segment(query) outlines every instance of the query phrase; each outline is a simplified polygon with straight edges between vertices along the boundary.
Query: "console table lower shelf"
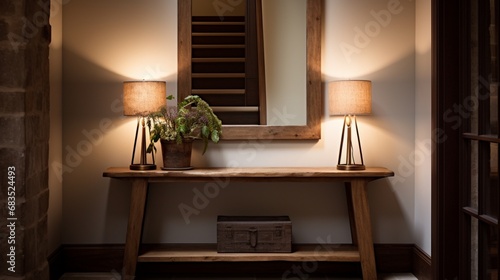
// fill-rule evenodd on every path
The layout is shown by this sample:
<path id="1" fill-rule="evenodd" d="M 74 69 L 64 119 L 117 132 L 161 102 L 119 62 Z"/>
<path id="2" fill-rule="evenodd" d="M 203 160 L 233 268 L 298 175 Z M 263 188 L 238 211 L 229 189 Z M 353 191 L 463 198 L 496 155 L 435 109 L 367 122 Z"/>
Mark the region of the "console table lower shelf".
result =
<path id="1" fill-rule="evenodd" d="M 104 171 L 103 176 L 113 178 L 130 180 L 132 185 L 131 194 L 131 202 L 129 215 L 122 273 L 122 280 L 134 280 L 138 262 L 216 262 L 275 261 L 315 261 L 360 262 L 364 280 L 377 279 L 376 267 L 374 254 L 369 206 L 366 192 L 367 184 L 371 181 L 387 177 L 394 176 L 393 172 L 385 168 L 379 167 L 370 167 L 365 170 L 349 171 L 339 170 L 329 167 L 317 168 L 307 167 L 267 168 L 196 168 L 191 170 L 175 171 L 150 170 L 146 171 L 137 171 L 124 167 L 111 167 Z M 215 179 L 245 182 L 321 182 L 344 183 L 351 231 L 352 246 L 314 244 L 308 245 L 296 245 L 292 253 L 217 253 L 215 245 L 187 244 L 147 249 L 148 246 L 141 246 L 142 232 L 149 183 L 156 182 L 172 183 L 193 182 L 211 182 Z"/>
<path id="2" fill-rule="evenodd" d="M 316 261 L 355 262 L 360 262 L 360 255 L 357 247 L 350 245 L 320 244 L 294 244 L 292 253 L 218 253 L 216 249 L 217 244 L 175 244 L 152 246 L 147 246 L 138 257 L 138 262 L 250 262 L 273 261 L 285 261 L 298 262 L 315 260 Z"/>

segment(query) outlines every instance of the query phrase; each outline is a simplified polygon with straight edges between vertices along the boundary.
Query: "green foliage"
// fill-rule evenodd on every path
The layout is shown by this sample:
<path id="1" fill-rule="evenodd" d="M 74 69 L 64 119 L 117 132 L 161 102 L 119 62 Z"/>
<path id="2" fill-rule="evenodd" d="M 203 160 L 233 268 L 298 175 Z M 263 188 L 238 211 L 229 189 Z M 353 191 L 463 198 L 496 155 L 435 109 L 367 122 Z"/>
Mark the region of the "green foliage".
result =
<path id="1" fill-rule="evenodd" d="M 204 143 L 203 155 L 205 153 L 208 146 L 209 141 L 216 143 L 219 141 L 222 133 L 222 123 L 213 112 L 208 103 L 196 95 L 189 95 L 183 101 L 179 103 L 177 107 L 163 107 L 160 111 L 150 114 L 148 120 L 147 124 L 150 130 L 150 137 L 151 141 L 147 151 L 148 153 L 152 152 L 155 148 L 154 144 L 161 139 L 173 141 L 181 143 L 183 139 L 202 139 Z M 167 99 L 171 100 L 174 98 L 170 95 Z"/>

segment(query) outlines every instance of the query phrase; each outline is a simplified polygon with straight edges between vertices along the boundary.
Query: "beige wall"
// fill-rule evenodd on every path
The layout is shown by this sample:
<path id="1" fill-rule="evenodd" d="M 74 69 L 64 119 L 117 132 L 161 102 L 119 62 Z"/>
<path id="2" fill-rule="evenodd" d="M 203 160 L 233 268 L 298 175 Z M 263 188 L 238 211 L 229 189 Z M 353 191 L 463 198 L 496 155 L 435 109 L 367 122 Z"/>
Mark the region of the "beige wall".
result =
<path id="1" fill-rule="evenodd" d="M 414 164 L 415 168 L 415 221 L 414 238 L 417 245 L 430 255 L 431 251 L 431 167 L 431 106 L 431 75 L 432 71 L 431 62 L 431 0 L 421 0 L 416 3 L 416 77 L 415 102 L 416 106 L 415 127 L 415 160 Z"/>
<path id="2" fill-rule="evenodd" d="M 122 243 L 125 239 L 130 187 L 126 182 L 102 178 L 102 171 L 109 166 L 125 166 L 129 164 L 136 120 L 123 117 L 120 106 L 122 82 L 131 79 L 166 79 L 169 93 L 176 94 L 177 42 L 176 0 L 121 1 L 73 0 L 64 6 L 63 55 L 63 152 L 62 169 L 64 193 L 63 200 L 62 242 L 71 244 Z M 408 0 L 385 0 L 363 1 L 325 0 L 322 46 L 322 70 L 324 83 L 339 79 L 355 78 L 370 79 L 373 83 L 373 114 L 358 118 L 366 165 L 391 167 L 396 173 L 396 177 L 371 183 L 369 189 L 375 243 L 415 243 L 416 219 L 426 235 L 430 230 L 430 220 L 415 213 L 417 206 L 427 196 L 416 196 L 415 173 L 416 114 L 415 103 L 416 76 L 415 27 L 415 2 Z M 179 211 L 179 205 L 195 206 L 196 192 L 203 191 L 204 185 L 194 183 L 171 186 L 155 185 L 151 187 L 144 236 L 146 242 L 215 242 L 215 219 L 218 214 L 290 215 L 294 225 L 294 241 L 299 242 L 316 242 L 320 239 L 336 242 L 350 242 L 350 237 L 342 185 L 285 183 L 279 184 L 231 183 L 198 209 L 199 213 L 192 215 L 187 223 Z M 193 166 L 335 166 L 340 142 L 341 118 L 328 116 L 325 112 L 322 127 L 322 139 L 318 141 L 233 141 L 211 145 L 205 157 L 200 156 L 201 144 L 195 147 Z M 430 248 L 430 240 L 422 239 L 421 248 Z"/>

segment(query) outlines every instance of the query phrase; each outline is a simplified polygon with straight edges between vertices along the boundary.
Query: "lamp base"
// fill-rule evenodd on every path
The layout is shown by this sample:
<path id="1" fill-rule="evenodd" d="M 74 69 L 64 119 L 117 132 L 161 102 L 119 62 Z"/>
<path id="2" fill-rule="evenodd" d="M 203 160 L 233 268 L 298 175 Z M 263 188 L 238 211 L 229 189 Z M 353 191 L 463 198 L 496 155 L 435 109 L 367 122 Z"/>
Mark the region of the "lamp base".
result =
<path id="1" fill-rule="evenodd" d="M 156 165 L 154 164 L 131 164 L 130 166 L 130 170 L 137 170 L 141 171 L 148 170 L 154 170 L 156 169 Z"/>
<path id="2" fill-rule="evenodd" d="M 361 164 L 339 164 L 338 166 L 337 164 L 337 169 L 340 170 L 345 170 L 349 171 L 356 170 L 365 170 L 365 165 Z"/>

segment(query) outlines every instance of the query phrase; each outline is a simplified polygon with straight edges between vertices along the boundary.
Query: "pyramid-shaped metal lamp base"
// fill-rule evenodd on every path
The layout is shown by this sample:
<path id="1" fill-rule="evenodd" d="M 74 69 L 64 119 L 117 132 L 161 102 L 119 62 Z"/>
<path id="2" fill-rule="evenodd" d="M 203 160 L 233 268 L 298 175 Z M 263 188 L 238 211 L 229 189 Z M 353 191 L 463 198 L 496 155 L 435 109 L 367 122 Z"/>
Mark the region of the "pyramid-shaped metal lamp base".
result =
<path id="1" fill-rule="evenodd" d="M 344 122 L 342 131 L 342 135 L 337 168 L 339 170 L 353 171 L 358 170 L 366 170 L 364 163 L 359 134 L 356 117 L 355 116 L 345 115 L 344 118 Z M 352 142 L 351 131 L 352 117 L 354 120 L 354 125 L 356 130 L 361 163 L 355 163 L 354 159 Z M 344 136 L 345 128 L 347 128 L 346 153 L 346 159 L 345 163 L 341 163 L 342 154 L 344 141 Z"/>
<path id="2" fill-rule="evenodd" d="M 130 166 L 130 170 L 136 170 L 140 171 L 149 170 L 154 170 L 158 167 L 156 165 L 152 164 L 131 164 Z"/>
<path id="3" fill-rule="evenodd" d="M 339 164 L 338 166 L 337 164 L 337 169 L 340 170 L 354 171 L 355 170 L 364 170 L 366 169 L 365 165 L 359 164 Z"/>
<path id="4" fill-rule="evenodd" d="M 135 137 L 134 142 L 133 150 L 132 154 L 132 158 L 130 166 L 130 170 L 136 170 L 140 171 L 149 170 L 154 170 L 158 167 L 155 165 L 154 158 L 154 151 L 152 151 L 152 156 L 153 162 L 152 164 L 148 163 L 147 162 L 146 144 L 146 140 L 145 135 L 146 135 L 145 122 L 144 118 L 138 118 Z M 137 139 L 139 128 L 139 123 L 142 123 L 142 130 L 140 159 L 140 163 L 134 163 L 134 157 L 137 143 Z"/>

